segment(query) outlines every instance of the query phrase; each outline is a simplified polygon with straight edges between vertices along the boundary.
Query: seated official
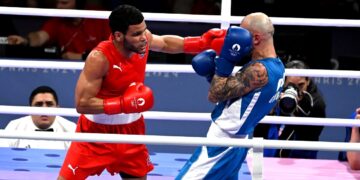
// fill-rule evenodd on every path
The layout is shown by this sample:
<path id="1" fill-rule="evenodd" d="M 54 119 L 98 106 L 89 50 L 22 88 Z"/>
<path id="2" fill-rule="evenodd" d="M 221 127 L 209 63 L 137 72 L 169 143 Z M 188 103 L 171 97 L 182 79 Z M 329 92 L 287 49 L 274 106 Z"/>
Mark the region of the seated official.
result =
<path id="1" fill-rule="evenodd" d="M 76 127 L 75 123 L 64 118 L 59 116 L 37 115 L 30 115 L 21 118 L 10 121 L 4 130 L 14 132 L 12 131 L 27 132 L 33 132 L 37 131 L 44 132 L 75 132 Z M 16 139 L 7 139 L 1 142 L 3 147 L 4 146 L 20 148 L 31 148 L 54 149 L 68 149 L 71 142 L 65 141 L 56 141 L 38 140 Z M 40 86 L 33 90 L 30 96 L 29 101 L 30 106 L 35 107 L 59 107 L 58 102 L 58 98 L 56 92 L 51 88 L 47 86 Z"/>

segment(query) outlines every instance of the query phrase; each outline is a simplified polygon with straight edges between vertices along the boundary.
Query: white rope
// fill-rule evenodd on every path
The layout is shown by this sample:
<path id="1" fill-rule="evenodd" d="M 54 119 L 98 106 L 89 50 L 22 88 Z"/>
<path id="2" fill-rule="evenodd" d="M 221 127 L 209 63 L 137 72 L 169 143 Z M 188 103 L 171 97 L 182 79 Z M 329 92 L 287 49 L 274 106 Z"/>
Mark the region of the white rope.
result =
<path id="1" fill-rule="evenodd" d="M 84 67 L 84 62 L 75 62 L 53 61 L 42 61 L 28 60 L 6 59 L 0 59 L 0 67 L 19 68 L 40 68 L 59 69 L 80 70 Z M 332 70 L 310 69 L 286 69 L 285 75 L 290 76 L 297 76 L 320 77 L 327 77 L 348 78 L 360 78 L 360 71 L 350 70 Z M 154 64 L 148 64 L 146 68 L 146 72 L 164 72 L 187 73 L 195 73 L 191 65 L 176 65 Z M 236 67 L 234 70 L 235 73 L 240 67 Z"/>
<path id="2" fill-rule="evenodd" d="M 0 59 L 0 67 L 19 68 L 40 68 L 59 69 L 79 70 L 81 70 L 84 66 L 84 62 L 74 62 L 54 61 L 43 61 L 27 60 L 7 59 Z"/>
<path id="3" fill-rule="evenodd" d="M 256 146 L 259 147 L 281 149 L 279 148 L 290 149 L 316 150 L 337 151 L 360 151 L 360 143 L 327 142 L 315 141 L 317 142 L 307 141 L 296 141 L 274 140 L 255 141 L 250 139 L 231 139 L 215 138 L 195 137 L 173 136 L 143 135 L 131 135 L 113 134 L 91 133 L 64 133 L 42 132 L 21 132 L 0 130 L 0 138 L 15 139 L 51 140 L 60 141 L 74 141 L 95 142 L 118 143 L 145 144 L 167 145 L 188 146 L 199 146 L 203 145 L 208 146 L 225 146 L 248 147 L 252 147 Z M 256 144 L 260 142 L 264 143 L 262 145 Z"/>
<path id="4" fill-rule="evenodd" d="M 286 76 L 298 76 L 317 77 L 327 77 L 346 78 L 360 78 L 360 71 L 350 70 L 330 70 L 312 69 L 286 69 L 285 72 Z"/>
<path id="5" fill-rule="evenodd" d="M 105 19 L 109 17 L 110 11 L 79 10 L 59 9 L 30 8 L 10 7 L 0 7 L 0 14 L 35 16 L 58 17 L 79 17 L 88 18 Z M 271 17 L 272 22 L 276 25 L 299 26 L 317 26 L 340 27 L 360 27 L 360 20 L 340 19 L 331 19 L 309 18 L 293 18 Z M 222 16 L 218 15 L 200 15 L 178 14 L 154 13 L 143 13 L 147 21 L 155 21 L 178 22 L 188 22 L 213 23 L 217 23 L 219 24 L 225 21 Z M 230 16 L 230 23 L 235 24 L 239 24 L 243 18 L 243 16 Z"/>
<path id="6" fill-rule="evenodd" d="M 356 121 L 352 119 L 328 118 L 321 118 L 299 117 L 292 117 L 270 116 L 265 116 L 265 118 L 259 122 L 261 123 L 272 124 L 278 124 L 299 125 L 297 124 L 306 125 L 330 126 L 349 127 L 360 127 L 360 121 Z M 78 117 L 79 115 L 74 108 L 46 108 L 45 112 L 43 107 L 16 106 L 10 106 L 0 105 L 0 114 L 4 114 L 27 115 L 31 114 L 34 115 L 50 115 L 54 116 L 56 115 L 72 117 Z M 143 113 L 146 119 L 161 120 L 171 120 L 194 121 L 210 121 L 210 113 L 202 113 L 180 112 L 174 112 L 152 111 L 148 111 Z"/>

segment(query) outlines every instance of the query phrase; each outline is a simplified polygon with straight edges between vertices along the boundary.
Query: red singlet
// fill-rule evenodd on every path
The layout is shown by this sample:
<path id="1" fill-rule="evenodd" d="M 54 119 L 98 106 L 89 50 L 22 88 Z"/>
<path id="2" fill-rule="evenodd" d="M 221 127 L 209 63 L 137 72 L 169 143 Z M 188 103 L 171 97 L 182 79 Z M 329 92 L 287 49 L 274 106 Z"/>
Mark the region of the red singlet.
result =
<path id="1" fill-rule="evenodd" d="M 122 144 L 100 143 L 78 142 L 72 142 L 70 149 L 69 149 L 60 172 L 60 176 L 69 179 L 85 179 L 90 175 L 100 175 L 105 168 L 112 174 L 117 173 L 125 173 L 133 176 L 140 177 L 144 176 L 153 169 L 153 165 L 150 160 L 148 151 L 145 145 L 141 144 Z M 94 49 L 102 52 L 106 57 L 109 62 L 109 71 L 103 80 L 102 85 L 97 97 L 102 98 L 107 98 L 121 96 L 131 82 L 143 82 L 145 77 L 145 69 L 149 48 L 147 44 L 146 53 L 142 55 L 138 54 L 134 54 L 129 58 L 123 57 L 116 48 L 110 39 L 102 42 Z M 118 134 L 145 134 L 145 128 L 144 119 L 140 112 L 131 114 L 108 115 L 104 114 L 94 115 L 81 115 L 78 121 L 76 132 Z"/>

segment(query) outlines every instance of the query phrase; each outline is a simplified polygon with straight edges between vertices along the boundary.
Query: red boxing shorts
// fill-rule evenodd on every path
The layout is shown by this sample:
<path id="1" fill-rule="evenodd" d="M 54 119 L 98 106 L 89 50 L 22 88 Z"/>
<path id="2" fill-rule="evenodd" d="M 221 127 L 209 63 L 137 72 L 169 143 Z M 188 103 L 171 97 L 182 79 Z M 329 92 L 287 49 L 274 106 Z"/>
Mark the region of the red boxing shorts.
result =
<path id="1" fill-rule="evenodd" d="M 82 180 L 91 175 L 100 175 L 105 168 L 109 173 L 113 175 L 116 173 L 125 173 L 132 176 L 139 177 L 144 176 L 154 168 L 152 163 L 151 163 L 148 151 L 144 144 L 122 144 L 106 143 L 84 142 L 72 142 L 66 156 L 59 175 L 64 178 L 73 180 L 77 179 Z M 119 134 L 138 134 L 142 135 L 145 134 L 145 125 L 143 116 L 139 119 L 129 124 L 111 125 L 95 123 L 89 120 L 83 115 L 81 115 L 78 121 L 76 132 L 96 133 Z"/>

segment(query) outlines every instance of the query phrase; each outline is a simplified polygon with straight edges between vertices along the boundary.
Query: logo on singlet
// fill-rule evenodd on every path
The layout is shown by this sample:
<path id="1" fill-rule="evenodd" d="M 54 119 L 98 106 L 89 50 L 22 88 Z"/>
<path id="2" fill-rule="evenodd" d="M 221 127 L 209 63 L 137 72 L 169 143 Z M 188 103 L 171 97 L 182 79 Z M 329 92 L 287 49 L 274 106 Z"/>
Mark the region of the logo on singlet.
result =
<path id="1" fill-rule="evenodd" d="M 75 176 L 75 170 L 78 169 L 78 166 L 74 168 L 73 168 L 71 164 L 68 164 L 68 167 L 71 171 L 72 169 L 72 171 Z"/>
<path id="2" fill-rule="evenodd" d="M 114 70 L 115 69 L 120 69 L 118 70 L 122 71 L 122 68 L 121 67 L 117 65 L 113 65 Z"/>

